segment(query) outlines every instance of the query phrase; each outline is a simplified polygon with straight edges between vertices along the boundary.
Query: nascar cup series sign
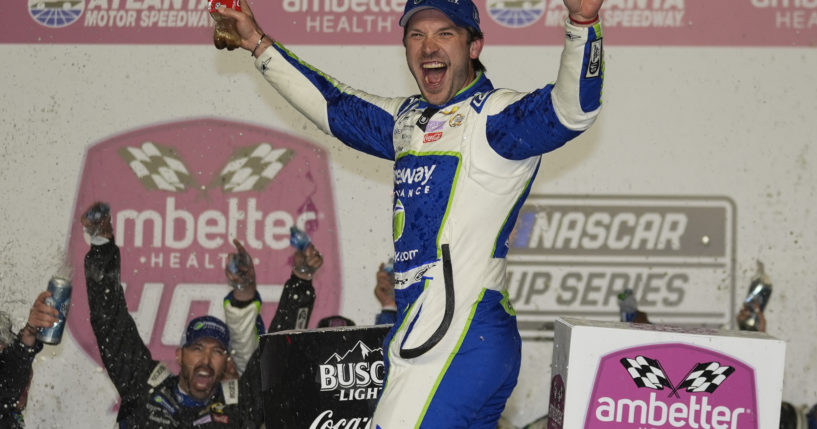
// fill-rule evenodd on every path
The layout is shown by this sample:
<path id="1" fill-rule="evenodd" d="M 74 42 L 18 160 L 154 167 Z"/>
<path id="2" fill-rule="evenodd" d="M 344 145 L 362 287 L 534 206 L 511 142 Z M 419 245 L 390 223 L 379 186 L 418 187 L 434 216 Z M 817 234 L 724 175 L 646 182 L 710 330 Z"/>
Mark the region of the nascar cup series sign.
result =
<path id="1" fill-rule="evenodd" d="M 283 284 L 291 274 L 290 226 L 305 230 L 325 257 L 323 265 L 315 277 L 316 301 L 311 323 L 338 311 L 341 283 L 332 189 L 326 152 L 314 144 L 269 129 L 217 119 L 200 119 L 159 125 L 126 133 L 96 144 L 88 149 L 75 209 L 75 220 L 96 200 L 110 203 L 115 238 L 123 256 L 121 277 L 128 305 L 142 338 L 156 360 L 172 362 L 185 325 L 192 318 L 209 313 L 223 318 L 222 302 L 228 291 L 224 270 L 227 255 L 235 250 L 231 240 L 238 238 L 253 258 L 259 291 L 264 302 L 262 316 L 267 324 L 273 315 Z M 96 342 L 89 324 L 89 312 L 82 261 L 90 245 L 78 221 L 72 223 L 70 248 L 75 287 L 74 308 L 70 314 L 69 330 L 86 352 L 99 361 Z"/>
<path id="2" fill-rule="evenodd" d="M 507 283 L 510 298 L 517 312 L 520 331 L 525 339 L 550 338 L 554 319 L 560 316 L 585 317 L 598 320 L 619 320 L 617 294 L 626 289 L 634 290 L 640 310 L 645 311 L 653 321 L 683 325 L 723 326 L 733 320 L 734 305 L 735 205 L 730 199 L 717 197 L 570 196 L 548 195 L 531 195 L 522 208 L 509 244 Z"/>

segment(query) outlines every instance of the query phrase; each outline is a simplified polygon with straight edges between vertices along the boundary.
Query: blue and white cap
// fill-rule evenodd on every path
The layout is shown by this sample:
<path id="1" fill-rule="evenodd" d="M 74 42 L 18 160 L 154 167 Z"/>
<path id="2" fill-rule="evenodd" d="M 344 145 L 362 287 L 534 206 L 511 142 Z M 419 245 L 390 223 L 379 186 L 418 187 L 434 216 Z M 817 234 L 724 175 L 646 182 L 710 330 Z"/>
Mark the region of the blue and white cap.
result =
<path id="1" fill-rule="evenodd" d="M 458 26 L 465 28 L 471 28 L 481 32 L 479 25 L 480 21 L 477 6 L 470 0 L 407 0 L 404 11 L 404 13 L 399 22 L 400 27 L 405 27 L 413 15 L 422 10 L 429 9 L 436 9 L 442 12 Z"/>
<path id="2" fill-rule="evenodd" d="M 202 338 L 211 338 L 220 342 L 225 349 L 229 350 L 230 342 L 230 335 L 227 325 L 221 320 L 215 317 L 207 315 L 195 318 L 189 322 L 181 341 L 181 347 L 188 347 L 196 341 Z"/>

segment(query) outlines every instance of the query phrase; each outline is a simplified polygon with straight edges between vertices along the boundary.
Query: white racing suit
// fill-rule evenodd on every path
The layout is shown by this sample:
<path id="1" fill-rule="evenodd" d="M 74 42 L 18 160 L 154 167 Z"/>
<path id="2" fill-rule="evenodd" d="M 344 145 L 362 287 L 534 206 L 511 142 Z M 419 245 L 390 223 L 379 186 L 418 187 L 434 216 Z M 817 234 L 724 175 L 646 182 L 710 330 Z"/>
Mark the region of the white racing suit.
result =
<path id="1" fill-rule="evenodd" d="M 539 166 L 541 155 L 565 144 L 590 126 L 600 110 L 603 72 L 600 22 L 586 29 L 569 24 L 556 83 L 529 93 L 494 88 L 483 73 L 444 106 L 431 105 L 419 96 L 396 98 L 377 97 L 351 88 L 312 67 L 278 44 L 266 50 L 256 61 L 257 68 L 288 101 L 324 131 L 353 148 L 378 157 L 394 160 L 394 231 L 397 320 L 384 345 L 387 377 L 371 426 L 382 429 L 429 428 L 494 428 L 516 383 L 520 364 L 521 342 L 505 286 L 507 240 Z"/>

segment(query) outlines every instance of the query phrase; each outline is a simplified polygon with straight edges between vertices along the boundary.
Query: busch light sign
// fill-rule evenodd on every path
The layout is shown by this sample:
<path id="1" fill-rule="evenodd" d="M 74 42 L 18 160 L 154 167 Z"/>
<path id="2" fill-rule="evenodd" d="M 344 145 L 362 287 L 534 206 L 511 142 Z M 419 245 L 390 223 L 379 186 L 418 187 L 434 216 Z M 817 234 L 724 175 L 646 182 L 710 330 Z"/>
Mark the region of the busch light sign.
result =
<path id="1" fill-rule="evenodd" d="M 261 315 L 267 323 L 273 316 L 283 285 L 290 275 L 293 251 L 288 241 L 292 225 L 306 231 L 324 256 L 324 263 L 314 280 L 317 298 L 312 321 L 338 312 L 340 294 L 342 290 L 332 190 L 327 154 L 318 146 L 286 134 L 261 127 L 217 119 L 194 119 L 149 127 L 119 135 L 93 145 L 87 152 L 75 209 L 75 220 L 96 200 L 110 203 L 115 238 L 122 255 L 121 279 L 128 306 L 142 338 L 155 359 L 175 365 L 174 354 L 187 321 L 204 313 L 223 318 L 222 300 L 229 291 L 224 272 L 227 254 L 235 251 L 232 240 L 239 239 L 254 260 L 258 289 L 264 302 Z M 99 362 L 96 342 L 91 329 L 82 260 L 90 245 L 78 221 L 71 224 L 70 250 L 76 288 L 69 329 L 84 350 Z"/>
<path id="2" fill-rule="evenodd" d="M 348 327 L 285 331 L 262 336 L 261 343 L 262 391 L 266 426 L 272 428 L 303 428 L 316 429 L 343 428 L 374 429 L 371 425 L 371 418 L 385 380 L 382 343 L 391 326 L 378 325 L 370 327 Z"/>

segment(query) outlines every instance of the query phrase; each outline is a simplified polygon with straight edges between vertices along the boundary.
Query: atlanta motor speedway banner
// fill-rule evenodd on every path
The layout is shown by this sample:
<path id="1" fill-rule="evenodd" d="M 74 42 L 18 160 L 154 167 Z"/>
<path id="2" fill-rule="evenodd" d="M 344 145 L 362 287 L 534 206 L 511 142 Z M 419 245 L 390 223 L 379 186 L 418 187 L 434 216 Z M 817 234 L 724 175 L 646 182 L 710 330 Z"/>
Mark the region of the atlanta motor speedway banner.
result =
<path id="1" fill-rule="evenodd" d="M 602 10 L 602 18 L 606 28 L 615 28 L 615 37 L 608 42 L 617 45 L 650 46 L 813 46 L 817 45 L 817 0 L 606 0 Z M 0 43 L 141 44 L 212 44 L 212 20 L 208 12 L 208 0 L 18 0 L 9 4 L 4 12 Z M 262 26 L 284 44 L 364 45 L 398 45 L 402 34 L 397 23 L 407 0 L 254 0 L 250 5 Z M 560 45 L 564 39 L 559 28 L 565 17 L 563 0 L 474 0 L 481 12 L 481 27 L 489 43 L 497 45 Z"/>

